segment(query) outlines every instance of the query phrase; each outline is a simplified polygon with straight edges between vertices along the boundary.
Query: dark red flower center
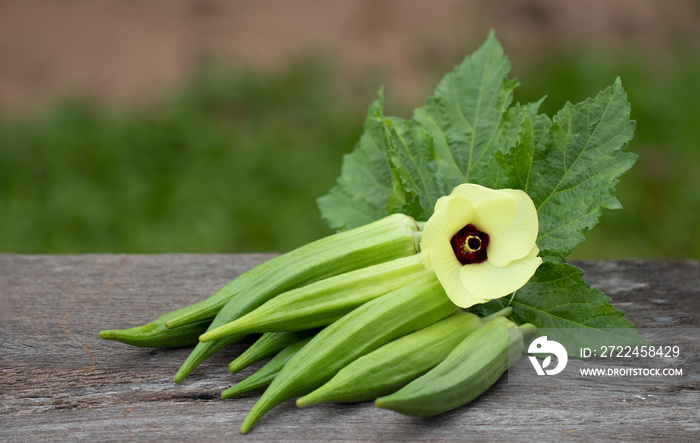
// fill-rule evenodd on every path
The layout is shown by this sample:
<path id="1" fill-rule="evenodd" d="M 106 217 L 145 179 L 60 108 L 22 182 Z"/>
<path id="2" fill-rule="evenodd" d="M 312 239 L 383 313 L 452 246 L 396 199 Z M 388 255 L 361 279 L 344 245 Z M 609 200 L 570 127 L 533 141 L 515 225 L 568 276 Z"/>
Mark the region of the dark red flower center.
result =
<path id="1" fill-rule="evenodd" d="M 487 260 L 487 247 L 489 243 L 489 234 L 479 231 L 473 224 L 467 225 L 454 235 L 450 241 L 450 243 L 457 259 L 463 265 L 481 263 Z"/>

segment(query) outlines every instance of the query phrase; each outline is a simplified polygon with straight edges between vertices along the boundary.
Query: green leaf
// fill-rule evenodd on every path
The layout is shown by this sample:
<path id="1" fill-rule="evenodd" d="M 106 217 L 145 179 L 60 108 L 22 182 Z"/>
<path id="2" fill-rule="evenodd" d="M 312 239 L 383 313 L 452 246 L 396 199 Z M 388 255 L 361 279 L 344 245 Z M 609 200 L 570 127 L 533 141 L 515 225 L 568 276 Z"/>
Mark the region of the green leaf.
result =
<path id="1" fill-rule="evenodd" d="M 511 102 L 513 92 L 518 82 L 507 78 L 510 68 L 510 64 L 504 54 L 501 46 L 492 32 L 484 44 L 443 79 L 438 86 L 433 98 L 429 98 L 424 106 L 414 111 L 414 119 L 422 125 L 433 137 L 438 171 L 443 183 L 442 195 L 448 195 L 454 187 L 465 182 L 471 182 L 474 175 L 492 160 L 493 155 L 504 145 L 504 130 L 507 126 L 503 115 Z"/>
<path id="2" fill-rule="evenodd" d="M 385 119 L 385 136 L 388 143 L 390 163 L 394 172 L 394 191 L 388 207 L 389 212 L 400 212 L 409 214 L 418 220 L 426 220 L 433 214 L 435 202 L 443 195 L 440 176 L 438 175 L 434 156 L 433 141 L 431 135 L 415 122 L 395 117 Z"/>
<path id="3" fill-rule="evenodd" d="M 630 118 L 630 107 L 625 93 L 618 78 L 614 84 L 594 97 L 576 105 L 568 104 L 551 121 L 546 115 L 525 114 L 518 143 L 509 151 L 495 155 L 499 166 L 491 165 L 487 185 L 498 188 L 505 187 L 522 189 L 528 193 L 537 207 L 539 222 L 538 246 L 542 257 L 554 261 L 561 261 L 579 244 L 585 240 L 584 232 L 597 224 L 603 208 L 621 208 L 613 193 L 618 177 L 633 165 L 638 156 L 628 151 L 628 143 L 633 135 L 635 124 Z"/>
<path id="4" fill-rule="evenodd" d="M 327 195 L 320 197 L 317 202 L 323 218 L 330 227 L 339 230 L 351 229 L 379 219 L 387 215 L 387 203 L 393 191 L 392 183 L 393 179 L 383 127 L 383 93 L 380 89 L 377 98 L 369 108 L 364 125 L 364 132 L 352 152 L 343 156 L 342 170 L 336 184 Z"/>
<path id="5" fill-rule="evenodd" d="M 508 110 L 517 81 L 507 79 L 510 65 L 492 31 L 484 44 L 444 78 L 423 107 L 414 111 L 413 121 L 398 119 L 387 119 L 389 128 L 381 128 L 382 113 L 381 94 L 370 109 L 365 125 L 365 131 L 352 153 L 344 156 L 341 174 L 335 187 L 317 201 L 322 215 L 331 228 L 348 229 L 375 220 L 393 212 L 400 211 L 424 221 L 432 214 L 437 198 L 450 193 L 455 186 L 468 181 L 478 182 L 493 162 L 493 153 L 509 148 L 516 140 L 525 107 L 516 106 Z"/>
<path id="6" fill-rule="evenodd" d="M 537 102 L 524 105 L 516 104 L 510 108 L 504 115 L 502 129 L 499 137 L 498 150 L 490 161 L 473 174 L 472 182 L 484 186 L 494 189 L 508 188 L 523 189 L 523 184 L 518 178 L 517 166 L 524 164 L 531 164 L 531 146 L 538 141 L 542 134 L 535 135 L 532 131 L 529 119 L 537 116 L 537 111 L 543 99 Z M 529 171 L 524 171 L 525 175 L 529 175 Z M 527 182 L 527 176 L 522 179 Z M 508 155 L 516 157 L 511 159 Z"/>
<path id="7" fill-rule="evenodd" d="M 580 347 L 591 347 L 600 345 L 631 346 L 648 344 L 624 317 L 624 312 L 609 304 L 610 299 L 604 293 L 582 280 L 583 271 L 569 264 L 544 262 L 539 268 L 529 283 L 517 291 L 510 304 L 513 309 L 511 317 L 517 324 L 531 323 L 539 328 L 547 328 L 549 334 L 548 339 L 557 341 L 566 347 L 571 356 L 577 356 Z M 510 297 L 504 297 L 485 304 L 475 306 L 473 310 L 483 316 L 508 306 Z"/>
<path id="8" fill-rule="evenodd" d="M 628 143 L 633 137 L 635 123 L 630 118 L 630 105 L 618 77 L 613 86 L 603 91 L 594 99 L 589 99 L 576 105 L 567 104 L 554 118 L 551 129 L 552 141 L 544 156 L 537 159 L 543 163 L 532 169 L 533 174 L 531 195 L 536 205 L 540 219 L 540 230 L 537 242 L 544 255 L 555 255 L 566 256 L 576 246 L 585 240 L 583 232 L 597 224 L 603 208 L 621 208 L 620 204 L 614 195 L 614 186 L 618 182 L 617 178 L 635 163 L 637 156 L 628 150 Z"/>

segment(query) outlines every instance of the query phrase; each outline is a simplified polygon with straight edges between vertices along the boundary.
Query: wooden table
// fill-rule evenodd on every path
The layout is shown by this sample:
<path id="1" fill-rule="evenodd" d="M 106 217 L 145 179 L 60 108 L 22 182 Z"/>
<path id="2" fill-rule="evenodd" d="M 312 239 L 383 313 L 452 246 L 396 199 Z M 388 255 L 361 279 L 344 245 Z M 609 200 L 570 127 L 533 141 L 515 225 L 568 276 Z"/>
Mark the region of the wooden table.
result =
<path id="1" fill-rule="evenodd" d="M 0 255 L 0 442 L 75 440 L 107 441 L 262 440 L 349 440 L 426 441 L 430 440 L 509 441 L 606 440 L 612 438 L 640 441 L 662 438 L 672 441 L 694 441 L 700 434 L 700 376 L 698 372 L 698 343 L 685 344 L 682 377 L 595 378 L 571 377 L 532 386 L 527 383 L 511 383 L 505 377 L 480 398 L 469 405 L 433 419 L 410 418 L 366 404 L 321 405 L 300 410 L 290 401 L 270 411 L 247 436 L 238 435 L 239 426 L 259 395 L 221 401 L 220 391 L 254 371 L 255 367 L 230 376 L 225 365 L 244 349 L 235 345 L 216 354 L 179 386 L 170 381 L 190 349 L 141 349 L 98 338 L 101 329 L 129 327 L 147 322 L 164 312 L 204 298 L 242 272 L 272 256 L 263 254 L 217 255 L 178 254 L 174 255 Z M 587 261 L 574 263 L 585 270 L 587 280 L 604 291 L 638 328 L 697 330 L 700 326 L 700 261 L 628 260 L 624 261 Z M 519 363 L 530 364 L 524 357 Z"/>

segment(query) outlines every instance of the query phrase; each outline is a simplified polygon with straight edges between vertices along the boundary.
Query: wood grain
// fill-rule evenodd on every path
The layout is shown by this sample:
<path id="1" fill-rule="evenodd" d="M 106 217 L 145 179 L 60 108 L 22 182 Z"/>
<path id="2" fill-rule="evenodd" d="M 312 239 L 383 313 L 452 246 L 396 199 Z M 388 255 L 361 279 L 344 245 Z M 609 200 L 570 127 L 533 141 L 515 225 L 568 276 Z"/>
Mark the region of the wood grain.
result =
<path id="1" fill-rule="evenodd" d="M 0 441 L 7 442 L 58 440 L 145 441 L 194 439 L 263 441 L 275 440 L 430 441 L 439 440 L 504 441 L 605 440 L 613 438 L 642 441 L 664 438 L 674 441 L 694 441 L 700 433 L 700 383 L 697 335 L 700 319 L 700 261 L 638 260 L 616 261 L 589 261 L 574 263 L 586 271 L 585 279 L 605 292 L 638 328 L 662 331 L 690 331 L 691 339 L 684 344 L 683 376 L 614 378 L 559 377 L 535 381 L 534 370 L 530 383 L 516 377 L 504 377 L 482 397 L 467 406 L 433 419 L 408 418 L 367 404 L 322 405 L 300 410 L 290 401 L 270 411 L 247 436 L 238 435 L 239 426 L 259 395 L 254 394 L 231 400 L 220 400 L 221 391 L 254 371 L 259 365 L 232 376 L 225 367 L 250 341 L 226 348 L 201 366 L 179 386 L 171 379 L 190 349 L 141 349 L 98 338 L 101 329 L 130 327 L 147 322 L 169 310 L 203 299 L 244 271 L 272 256 L 264 254 L 202 255 L 180 254 L 174 255 L 0 255 Z M 584 365 L 575 359 L 569 365 Z"/>

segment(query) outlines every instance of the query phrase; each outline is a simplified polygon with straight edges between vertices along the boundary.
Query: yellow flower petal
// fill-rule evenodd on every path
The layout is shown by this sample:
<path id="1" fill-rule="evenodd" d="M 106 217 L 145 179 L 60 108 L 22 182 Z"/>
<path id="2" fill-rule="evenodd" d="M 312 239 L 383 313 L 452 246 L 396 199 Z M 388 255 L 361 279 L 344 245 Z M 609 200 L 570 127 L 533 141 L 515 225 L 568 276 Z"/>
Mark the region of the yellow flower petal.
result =
<path id="1" fill-rule="evenodd" d="M 438 199 L 435 205 L 434 209 L 434 213 L 436 213 L 443 208 L 443 207 L 446 203 L 450 201 L 451 197 L 452 196 L 443 196 Z"/>
<path id="2" fill-rule="evenodd" d="M 512 224 L 516 216 L 517 206 L 517 201 L 513 195 L 503 190 L 495 190 L 472 184 L 464 184 L 455 188 L 451 194 L 452 197 L 463 197 L 469 199 L 475 210 L 476 214 L 472 223 L 481 231 L 487 233 L 491 236 L 496 235 L 507 230 Z"/>
<path id="3" fill-rule="evenodd" d="M 511 195 L 516 203 L 516 210 L 514 219 L 511 225 L 504 231 L 497 234 L 492 234 L 488 231 L 484 231 L 490 234 L 490 242 L 487 250 L 488 260 L 492 265 L 499 267 L 503 267 L 509 264 L 512 260 L 517 260 L 527 255 L 530 251 L 537 238 L 538 232 L 538 221 L 536 209 L 534 204 L 530 198 L 524 191 L 505 189 L 501 190 Z M 477 208 L 477 213 L 481 214 Z"/>
<path id="4" fill-rule="evenodd" d="M 474 296 L 489 299 L 499 298 L 508 295 L 523 286 L 532 276 L 543 260 L 538 256 L 539 249 L 534 245 L 531 250 L 525 257 L 511 262 L 505 267 L 496 267 L 488 260 L 482 263 L 463 266 L 460 270 L 460 278 L 462 283 Z"/>
<path id="5" fill-rule="evenodd" d="M 446 242 L 449 248 L 449 242 L 453 235 L 466 225 L 472 222 L 474 215 L 474 207 L 468 199 L 461 197 L 456 197 L 446 202 L 439 211 L 434 214 L 424 228 L 421 241 L 421 251 L 429 251 L 436 242 Z M 422 254 L 423 263 L 431 270 L 433 267 L 431 254 Z M 451 253 L 454 258 L 454 252 Z"/>
<path id="6" fill-rule="evenodd" d="M 487 300 L 474 296 L 462 283 L 460 276 L 460 272 L 463 267 L 455 257 L 449 242 L 440 242 L 435 244 L 431 252 L 433 265 L 437 276 L 446 293 L 452 302 L 457 306 L 465 308 L 477 304 L 486 302 Z"/>
<path id="7" fill-rule="evenodd" d="M 456 187 L 450 195 L 440 198 L 436 204 L 435 212 L 425 225 L 421 246 L 423 262 L 429 269 L 433 269 L 450 299 L 459 307 L 467 307 L 493 299 L 506 296 L 526 284 L 542 261 L 537 255 L 539 251 L 535 243 L 538 232 L 538 224 L 536 208 L 528 195 L 524 191 L 508 189 L 495 190 L 472 184 L 464 184 Z M 455 248 L 466 248 L 456 254 L 451 243 L 453 236 L 465 228 L 463 235 L 455 239 Z M 479 249 L 482 242 L 486 250 Z"/>

